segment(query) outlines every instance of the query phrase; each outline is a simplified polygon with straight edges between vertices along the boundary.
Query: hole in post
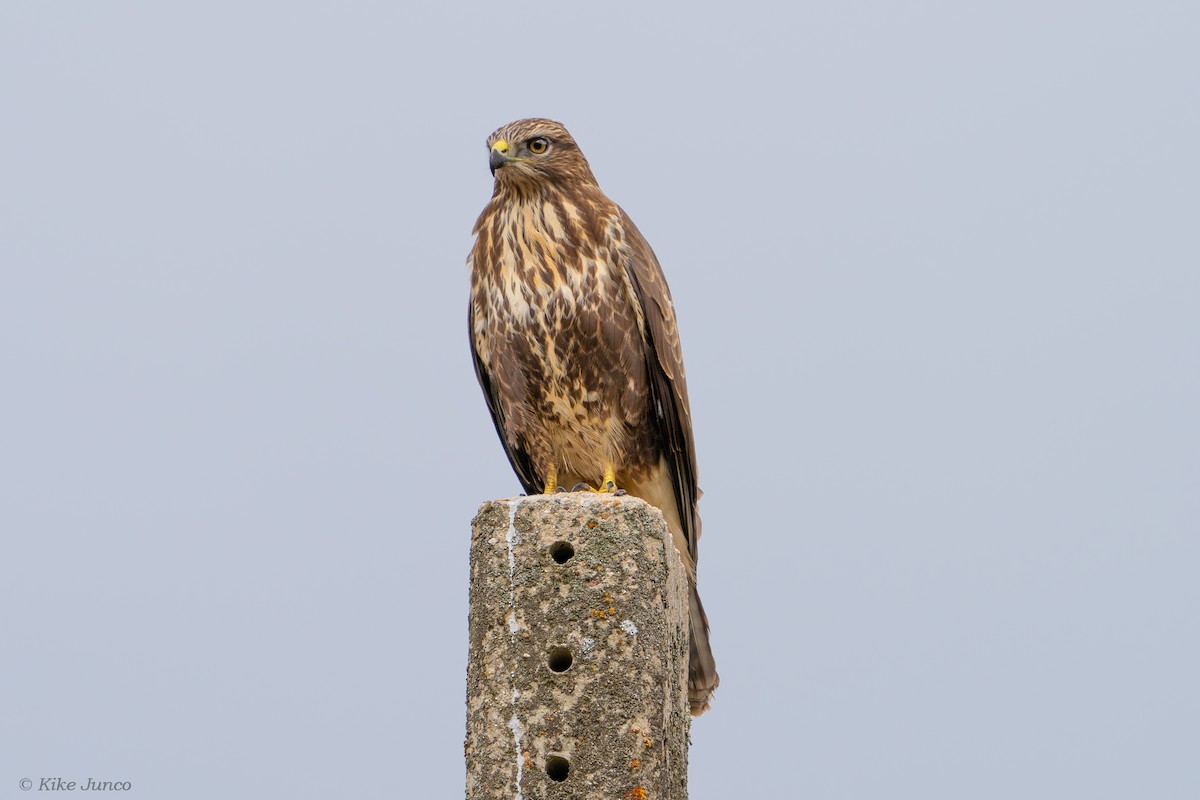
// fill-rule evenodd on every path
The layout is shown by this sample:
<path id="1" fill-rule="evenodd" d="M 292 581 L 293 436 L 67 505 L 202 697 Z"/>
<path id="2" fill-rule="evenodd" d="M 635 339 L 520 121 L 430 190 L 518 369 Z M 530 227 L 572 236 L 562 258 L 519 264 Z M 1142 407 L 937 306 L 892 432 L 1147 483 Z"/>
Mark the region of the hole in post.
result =
<path id="1" fill-rule="evenodd" d="M 569 669 L 573 662 L 573 657 L 570 650 L 565 647 L 555 647 L 549 652 L 547 662 L 549 667 L 552 671 L 560 673 Z"/>
<path id="2" fill-rule="evenodd" d="M 565 541 L 558 541 L 550 545 L 549 552 L 552 558 L 556 563 L 563 564 L 572 558 L 575 553 L 573 546 L 569 543 Z"/>
<path id="3" fill-rule="evenodd" d="M 560 756 L 548 756 L 546 760 L 546 773 L 553 781 L 560 782 L 565 781 L 569 774 L 570 765 L 568 760 Z"/>

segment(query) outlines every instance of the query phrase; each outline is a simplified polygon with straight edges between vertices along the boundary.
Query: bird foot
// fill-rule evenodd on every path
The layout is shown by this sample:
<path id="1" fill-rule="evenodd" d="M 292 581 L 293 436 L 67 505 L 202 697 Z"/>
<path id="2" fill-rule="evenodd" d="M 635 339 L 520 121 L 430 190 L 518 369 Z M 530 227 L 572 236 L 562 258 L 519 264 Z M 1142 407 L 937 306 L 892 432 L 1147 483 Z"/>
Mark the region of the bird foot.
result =
<path id="1" fill-rule="evenodd" d="M 585 482 L 581 482 L 572 487 L 571 492 L 588 492 L 606 494 L 611 494 L 615 496 L 623 496 L 627 495 L 626 490 L 617 488 L 614 480 L 606 480 L 601 488 L 596 488 Z"/>

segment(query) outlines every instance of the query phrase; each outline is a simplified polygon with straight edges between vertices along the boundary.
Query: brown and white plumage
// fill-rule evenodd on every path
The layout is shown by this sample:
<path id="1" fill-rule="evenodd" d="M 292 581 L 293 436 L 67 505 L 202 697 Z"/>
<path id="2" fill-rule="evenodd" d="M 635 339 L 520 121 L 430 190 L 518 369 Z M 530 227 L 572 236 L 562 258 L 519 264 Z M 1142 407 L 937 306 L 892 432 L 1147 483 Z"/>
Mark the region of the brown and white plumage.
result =
<path id="1" fill-rule="evenodd" d="M 502 443 L 524 490 L 530 494 L 578 483 L 601 485 L 605 478 L 662 510 L 689 575 L 691 636 L 689 692 L 693 715 L 704 712 L 719 681 L 708 641 L 708 625 L 696 588 L 695 568 L 700 530 L 695 451 L 682 355 L 674 311 L 665 277 L 651 248 L 626 213 L 602 193 L 580 148 L 561 124 L 545 119 L 523 119 L 500 128 L 487 140 L 495 182 L 493 195 L 474 226 L 476 239 L 468 260 L 471 268 L 470 337 L 477 374 Z"/>

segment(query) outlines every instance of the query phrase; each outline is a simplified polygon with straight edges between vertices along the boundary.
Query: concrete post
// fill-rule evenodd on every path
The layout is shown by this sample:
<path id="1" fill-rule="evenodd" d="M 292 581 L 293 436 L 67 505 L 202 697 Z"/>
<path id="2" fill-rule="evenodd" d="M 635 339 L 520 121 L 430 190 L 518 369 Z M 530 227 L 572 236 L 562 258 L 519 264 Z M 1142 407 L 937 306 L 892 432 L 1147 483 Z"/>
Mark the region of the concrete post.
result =
<path id="1" fill-rule="evenodd" d="M 640 499 L 588 493 L 562 493 L 486 502 L 475 518 L 472 531 L 466 755 L 468 800 L 521 800 L 551 798 L 582 800 L 686 800 L 689 717 L 686 686 L 688 644 L 686 576 L 660 512 Z"/>

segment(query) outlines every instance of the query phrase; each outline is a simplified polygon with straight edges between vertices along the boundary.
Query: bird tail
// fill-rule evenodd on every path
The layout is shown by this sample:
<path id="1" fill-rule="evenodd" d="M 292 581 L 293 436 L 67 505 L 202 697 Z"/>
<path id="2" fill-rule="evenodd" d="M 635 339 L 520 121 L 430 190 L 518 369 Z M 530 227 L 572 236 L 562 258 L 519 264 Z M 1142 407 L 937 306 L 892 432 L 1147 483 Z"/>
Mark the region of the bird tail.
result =
<path id="1" fill-rule="evenodd" d="M 708 710 L 712 696 L 719 684 L 719 679 L 709 642 L 709 624 L 696 588 L 691 584 L 690 589 L 689 616 L 690 640 L 688 690 L 691 715 L 698 716 Z"/>

